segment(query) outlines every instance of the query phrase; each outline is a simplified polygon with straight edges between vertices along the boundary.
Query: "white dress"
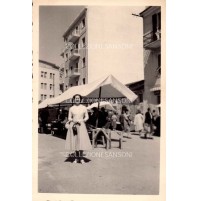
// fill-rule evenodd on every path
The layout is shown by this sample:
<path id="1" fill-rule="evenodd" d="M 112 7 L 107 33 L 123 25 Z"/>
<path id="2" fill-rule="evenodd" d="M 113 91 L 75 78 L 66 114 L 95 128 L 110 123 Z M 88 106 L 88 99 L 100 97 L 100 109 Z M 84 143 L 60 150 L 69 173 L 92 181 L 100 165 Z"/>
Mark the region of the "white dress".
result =
<path id="1" fill-rule="evenodd" d="M 91 150 L 92 148 L 90 140 L 88 134 L 85 124 L 85 123 L 88 119 L 87 107 L 86 109 L 86 107 L 82 105 L 77 105 L 79 106 L 73 105 L 69 110 L 68 120 L 71 121 L 72 121 L 69 126 L 66 138 L 66 149 L 71 151 L 86 150 Z M 74 123 L 74 122 L 79 121 L 81 125 L 77 125 L 77 135 L 74 135 L 73 132 L 72 127 Z"/>
<path id="2" fill-rule="evenodd" d="M 134 119 L 135 131 L 139 131 L 144 129 L 143 128 L 144 118 L 142 114 L 138 113 L 139 114 L 136 114 Z"/>

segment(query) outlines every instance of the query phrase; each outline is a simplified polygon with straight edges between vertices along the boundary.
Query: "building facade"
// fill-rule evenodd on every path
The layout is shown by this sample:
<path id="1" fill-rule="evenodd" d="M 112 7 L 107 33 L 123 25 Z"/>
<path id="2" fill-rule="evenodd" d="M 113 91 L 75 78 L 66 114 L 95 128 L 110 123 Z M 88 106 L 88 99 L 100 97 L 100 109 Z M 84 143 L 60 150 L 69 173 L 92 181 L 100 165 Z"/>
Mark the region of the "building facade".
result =
<path id="1" fill-rule="evenodd" d="M 157 109 L 156 105 L 160 104 L 161 100 L 161 7 L 157 6 L 150 6 L 152 7 L 147 7 L 144 11 L 140 13 L 140 16 L 143 17 L 143 35 L 144 57 L 144 88 L 143 101 L 144 111 L 145 113 L 148 107 L 152 109 Z"/>
<path id="2" fill-rule="evenodd" d="M 135 28 L 139 30 L 139 27 L 133 27 L 132 22 L 131 10 L 125 14 L 126 8 L 118 7 L 88 6 L 80 12 L 76 19 L 71 24 L 63 35 L 65 45 L 61 53 L 64 60 L 64 64 L 62 67 L 64 74 L 64 90 L 72 86 L 80 85 L 89 83 L 105 75 L 111 74 L 124 83 L 125 82 L 131 81 L 143 79 L 143 71 L 141 74 L 141 78 L 137 76 L 138 70 L 143 69 L 142 57 L 143 53 L 143 49 L 137 50 L 139 53 L 136 59 L 136 63 L 132 58 L 135 53 L 135 49 L 132 48 L 132 41 L 135 37 L 134 36 Z M 136 43 L 143 43 L 141 34 L 139 40 L 136 38 Z M 142 25 L 140 24 L 140 30 Z"/>
<path id="3" fill-rule="evenodd" d="M 65 45 L 61 53 L 61 55 L 64 59 L 64 65 L 62 65 L 61 70 L 63 73 L 64 78 L 63 83 L 63 89 L 64 91 L 68 89 L 70 87 L 88 83 L 88 79 L 87 72 L 88 64 L 86 44 L 87 38 L 87 24 L 86 19 L 87 11 L 88 10 L 84 9 L 75 20 L 69 27 L 63 36 Z"/>
<path id="4" fill-rule="evenodd" d="M 59 67 L 49 62 L 41 60 L 39 60 L 39 97 L 39 101 L 41 102 L 46 99 L 58 96 L 60 93 L 60 74 Z"/>

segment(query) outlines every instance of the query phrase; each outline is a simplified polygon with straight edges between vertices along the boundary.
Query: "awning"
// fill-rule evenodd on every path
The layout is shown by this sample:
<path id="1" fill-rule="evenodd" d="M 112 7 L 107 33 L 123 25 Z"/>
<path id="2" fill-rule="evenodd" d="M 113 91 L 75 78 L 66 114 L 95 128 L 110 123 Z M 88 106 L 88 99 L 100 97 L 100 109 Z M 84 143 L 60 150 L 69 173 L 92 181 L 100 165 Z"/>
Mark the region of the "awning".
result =
<path id="1" fill-rule="evenodd" d="M 150 89 L 151 92 L 157 91 L 161 90 L 161 79 L 159 78 L 158 77 L 153 88 Z"/>

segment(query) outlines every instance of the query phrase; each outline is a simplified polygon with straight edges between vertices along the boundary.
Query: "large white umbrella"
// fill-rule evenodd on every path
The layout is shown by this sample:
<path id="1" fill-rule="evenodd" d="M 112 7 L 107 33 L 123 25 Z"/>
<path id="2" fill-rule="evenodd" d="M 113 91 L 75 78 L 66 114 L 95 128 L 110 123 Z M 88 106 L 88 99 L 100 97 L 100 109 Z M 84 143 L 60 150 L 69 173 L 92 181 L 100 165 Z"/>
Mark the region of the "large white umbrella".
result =
<path id="1" fill-rule="evenodd" d="M 59 102 L 59 96 L 57 96 L 55 97 L 46 99 L 38 105 L 38 109 L 40 109 L 44 108 L 48 106 L 52 106 L 57 105 L 54 103 Z"/>
<path id="2" fill-rule="evenodd" d="M 111 104 L 112 103 L 110 103 L 106 101 L 102 101 L 99 103 L 101 108 L 102 107 L 103 107 L 108 110 L 116 111 Z M 96 102 L 87 107 L 88 111 L 89 110 L 95 107 L 97 108 L 98 106 L 98 102 Z"/>
<path id="3" fill-rule="evenodd" d="M 88 84 L 77 86 L 72 87 L 51 101 L 51 104 L 56 104 L 68 102 L 75 94 L 79 94 L 83 96 L 83 97 L 92 98 L 126 98 L 131 102 L 133 102 L 137 97 L 137 95 L 119 81 L 114 77 L 114 76 L 111 75 L 104 77 Z"/>

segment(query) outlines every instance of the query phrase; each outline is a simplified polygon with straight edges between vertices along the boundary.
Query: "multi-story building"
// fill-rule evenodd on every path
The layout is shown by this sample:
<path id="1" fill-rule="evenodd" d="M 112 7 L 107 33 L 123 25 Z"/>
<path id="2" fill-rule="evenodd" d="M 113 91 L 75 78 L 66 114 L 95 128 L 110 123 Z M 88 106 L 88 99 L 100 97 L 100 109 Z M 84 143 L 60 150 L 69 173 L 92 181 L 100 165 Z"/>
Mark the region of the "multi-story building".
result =
<path id="1" fill-rule="evenodd" d="M 153 109 L 158 108 L 154 106 L 160 105 L 161 97 L 161 43 L 161 7 L 157 6 L 149 6 L 151 7 L 147 7 L 144 11 L 140 13 L 140 16 L 143 17 L 143 31 L 144 59 L 144 91 L 143 98 L 144 112 L 146 111 L 149 106 Z"/>
<path id="2" fill-rule="evenodd" d="M 40 102 L 48 98 L 51 98 L 56 96 L 60 94 L 60 74 L 59 67 L 52 63 L 46 61 L 40 60 L 39 61 L 39 99 Z"/>
<path id="3" fill-rule="evenodd" d="M 63 35 L 65 46 L 61 53 L 64 59 L 63 72 L 64 70 L 64 91 L 69 87 L 89 83 L 107 74 L 112 74 L 117 78 L 124 82 L 135 81 L 139 79 L 143 79 L 143 72 L 141 77 L 137 77 L 138 69 L 143 69 L 142 57 L 143 51 L 142 49 L 136 51 L 140 51 L 139 57 L 136 62 L 132 59 L 132 55 L 135 54 L 135 49 L 132 48 L 132 41 L 134 37 L 135 28 L 139 30 L 139 27 L 132 27 L 132 21 L 131 10 L 129 13 L 125 13 L 125 7 L 110 7 L 88 6 L 83 9 L 67 29 Z M 135 43 L 142 43 L 142 35 Z M 126 80 L 129 78 L 130 76 L 130 80 Z M 140 27 L 141 29 L 141 22 Z"/>

